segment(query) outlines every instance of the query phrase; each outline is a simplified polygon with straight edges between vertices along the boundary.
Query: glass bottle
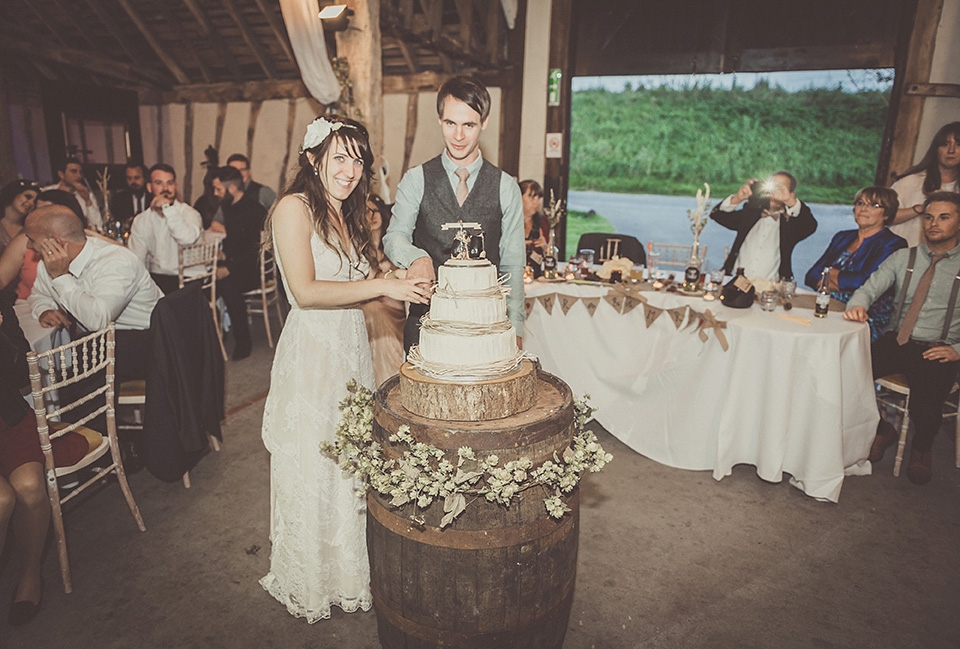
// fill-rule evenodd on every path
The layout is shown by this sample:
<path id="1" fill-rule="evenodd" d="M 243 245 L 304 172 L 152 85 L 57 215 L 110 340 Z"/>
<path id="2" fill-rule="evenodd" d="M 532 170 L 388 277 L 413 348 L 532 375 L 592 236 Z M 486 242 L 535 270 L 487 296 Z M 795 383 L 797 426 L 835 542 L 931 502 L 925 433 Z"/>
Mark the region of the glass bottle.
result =
<path id="1" fill-rule="evenodd" d="M 555 244 L 555 238 L 553 229 L 551 229 L 548 245 L 545 251 L 543 261 L 543 274 L 546 279 L 556 279 L 558 274 L 557 267 L 557 259 L 559 255 L 558 247 Z"/>
<path id="2" fill-rule="evenodd" d="M 693 292 L 698 291 L 700 275 L 699 245 L 695 243 L 692 247 L 692 252 L 685 270 L 683 286 L 684 291 L 689 292 Z"/>
<path id="3" fill-rule="evenodd" d="M 831 267 L 825 267 L 822 272 L 821 280 L 815 303 L 815 317 L 822 318 L 826 317 L 829 309 L 830 301 L 829 283 L 828 274 Z"/>

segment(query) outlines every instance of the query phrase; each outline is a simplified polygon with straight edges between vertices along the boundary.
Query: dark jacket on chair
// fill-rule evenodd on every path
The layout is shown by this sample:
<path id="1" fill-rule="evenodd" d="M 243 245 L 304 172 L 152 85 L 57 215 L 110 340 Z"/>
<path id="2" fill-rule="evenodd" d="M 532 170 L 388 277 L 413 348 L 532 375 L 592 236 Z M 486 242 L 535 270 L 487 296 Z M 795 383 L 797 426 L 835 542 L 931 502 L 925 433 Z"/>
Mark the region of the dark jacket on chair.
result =
<path id="1" fill-rule="evenodd" d="M 162 298 L 155 307 L 151 317 L 153 362 L 147 376 L 144 424 L 144 440 L 147 469 L 158 478 L 170 482 L 178 480 L 197 463 L 208 447 L 208 433 L 221 438 L 220 422 L 224 416 L 224 365 L 209 304 L 197 281 Z"/>

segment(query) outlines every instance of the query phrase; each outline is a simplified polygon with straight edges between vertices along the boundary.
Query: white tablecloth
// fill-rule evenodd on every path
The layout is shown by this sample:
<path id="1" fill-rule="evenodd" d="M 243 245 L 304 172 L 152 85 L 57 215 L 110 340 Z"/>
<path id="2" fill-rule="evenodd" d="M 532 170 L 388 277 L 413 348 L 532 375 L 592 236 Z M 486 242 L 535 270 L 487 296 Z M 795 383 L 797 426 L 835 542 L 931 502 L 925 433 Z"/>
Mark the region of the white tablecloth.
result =
<path id="1" fill-rule="evenodd" d="M 759 305 L 745 310 L 729 309 L 718 303 L 666 293 L 644 292 L 651 305 L 670 308 L 686 304 L 701 312 L 708 308 L 728 325 L 725 330 L 730 349 L 724 353 L 712 330 L 705 344 L 690 327 L 678 331 L 666 312 L 646 329 L 642 305 L 623 315 L 602 299 L 592 317 L 582 301 L 574 304 L 566 315 L 556 303 L 550 315 L 538 301 L 527 316 L 523 347 L 540 358 L 543 368 L 565 380 L 577 394 L 590 393 L 597 421 L 626 445 L 657 462 L 682 469 L 711 470 L 716 480 L 730 474 L 735 464 L 754 464 L 761 479 L 777 482 L 788 472 L 791 482 L 813 497 L 837 502 L 844 476 L 870 474 L 868 455 L 878 420 L 871 375 L 868 326 L 843 320 L 839 313 L 830 313 L 826 319 L 814 319 L 812 311 L 795 309 L 789 314 L 809 318 L 811 324 L 803 325 L 760 310 Z M 608 287 L 536 282 L 525 286 L 527 298 L 555 293 L 597 298 L 607 293 Z"/>

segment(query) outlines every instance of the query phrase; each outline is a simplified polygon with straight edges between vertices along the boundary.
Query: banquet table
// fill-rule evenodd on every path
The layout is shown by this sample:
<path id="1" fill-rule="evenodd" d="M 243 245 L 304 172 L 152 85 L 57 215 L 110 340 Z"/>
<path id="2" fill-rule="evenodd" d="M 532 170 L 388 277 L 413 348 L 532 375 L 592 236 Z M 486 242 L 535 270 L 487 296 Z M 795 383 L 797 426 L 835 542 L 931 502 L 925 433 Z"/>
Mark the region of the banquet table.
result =
<path id="1" fill-rule="evenodd" d="M 787 472 L 791 483 L 817 499 L 837 502 L 845 475 L 868 475 L 872 468 L 867 458 L 879 417 L 874 398 L 867 324 L 844 321 L 839 313 L 832 312 L 825 318 L 815 318 L 811 310 L 795 308 L 787 314 L 778 306 L 776 312 L 763 312 L 757 304 L 748 309 L 731 309 L 718 302 L 671 293 L 648 291 L 640 293 L 651 306 L 679 311 L 689 306 L 680 326 L 665 312 L 646 327 L 643 304 L 630 310 L 606 301 L 610 286 L 536 282 L 525 285 L 526 320 L 523 349 L 537 356 L 543 368 L 565 380 L 577 394 L 590 394 L 596 420 L 609 432 L 632 449 L 660 463 L 688 470 L 711 470 L 717 481 L 730 474 L 737 463 L 754 465 L 761 479 L 778 483 Z M 730 347 L 724 351 L 714 329 L 705 330 L 707 341 L 700 338 L 696 313 L 708 310 L 727 325 L 722 331 Z M 805 319 L 805 324 L 779 315 Z M 565 296 L 566 314 L 558 296 Z"/>

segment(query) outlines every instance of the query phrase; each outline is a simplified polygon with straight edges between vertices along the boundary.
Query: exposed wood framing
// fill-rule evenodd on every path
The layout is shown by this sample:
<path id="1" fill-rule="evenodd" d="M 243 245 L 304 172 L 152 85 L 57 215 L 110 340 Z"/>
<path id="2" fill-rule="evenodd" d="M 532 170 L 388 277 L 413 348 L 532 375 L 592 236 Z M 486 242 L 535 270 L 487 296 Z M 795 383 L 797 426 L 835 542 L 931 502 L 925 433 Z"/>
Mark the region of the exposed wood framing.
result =
<path id="1" fill-rule="evenodd" d="M 502 74 L 501 99 L 501 112 L 499 144 L 499 167 L 507 173 L 516 177 L 519 173 L 520 151 L 520 118 L 522 111 L 524 77 L 523 73 L 526 33 L 526 21 L 529 4 L 526 0 L 519 0 L 515 28 L 508 32 L 506 53 L 507 59 L 512 65 Z"/>
<path id="2" fill-rule="evenodd" d="M 408 95 L 407 110 L 407 116 L 405 134 L 403 160 L 400 176 L 401 178 L 409 168 L 412 151 L 415 139 L 418 121 L 418 111 L 419 93 L 411 93 Z"/>
<path id="3" fill-rule="evenodd" d="M 380 28 L 380 3 L 372 0 L 353 3 L 354 15 L 351 19 L 352 28 L 336 34 L 337 54 L 348 61 L 350 66 L 349 75 L 353 90 L 353 101 L 360 114 L 360 119 L 368 130 L 371 148 L 374 154 L 374 159 L 378 159 L 383 150 L 383 117 L 382 42 Z"/>
<path id="4" fill-rule="evenodd" d="M 220 34 L 196 0 L 182 0 L 197 21 L 202 33 L 209 39 L 210 43 L 217 52 L 233 78 L 238 82 L 242 79 L 239 67 L 234 57 L 224 42 Z"/>
<path id="5" fill-rule="evenodd" d="M 262 106 L 262 100 L 256 100 L 251 102 L 246 139 L 246 155 L 248 159 L 253 160 L 253 144 L 258 116 Z"/>
<path id="6" fill-rule="evenodd" d="M 960 84 L 930 83 L 915 83 L 908 86 L 904 94 L 928 97 L 947 97 L 960 98 Z"/>
<path id="7" fill-rule="evenodd" d="M 410 49 L 406 42 L 399 38 L 394 37 L 394 41 L 400 50 L 403 57 L 411 74 L 416 74 L 418 71 L 418 67 L 410 51 Z"/>
<path id="8" fill-rule="evenodd" d="M 6 184 L 17 177 L 17 172 L 14 160 L 14 153 L 11 121 L 8 108 L 9 102 L 6 91 L 5 78 L 0 70 L 0 183 Z M 28 111 L 29 107 L 24 106 L 24 114 Z M 28 143 L 32 138 L 28 135 Z"/>
<path id="9" fill-rule="evenodd" d="M 547 132 L 560 132 L 563 138 L 563 149 L 562 158 L 549 158 L 545 160 L 545 172 L 543 188 L 545 196 L 549 196 L 551 191 L 560 200 L 566 201 L 569 175 L 570 120 L 571 110 L 571 85 L 574 56 L 572 40 L 572 0 L 552 0 L 551 17 L 551 32 L 548 62 L 548 67 L 561 69 L 560 106 L 547 108 Z M 564 216 L 557 228 L 558 244 L 560 248 L 560 259 L 566 258 L 565 244 L 566 234 L 566 219 Z"/>
<path id="10" fill-rule="evenodd" d="M 62 22 L 66 20 L 67 24 L 71 27 L 73 32 L 77 33 L 95 55 L 101 56 L 105 55 L 98 44 L 80 27 L 76 21 L 69 18 L 73 12 L 59 0 L 50 0 L 54 7 L 54 11 L 47 13 L 46 20 L 51 21 L 54 14 L 57 18 L 57 22 Z"/>
<path id="11" fill-rule="evenodd" d="M 231 17 L 237 26 L 244 40 L 251 49 L 264 72 L 269 79 L 277 79 L 277 74 L 272 62 L 262 44 L 257 40 L 255 35 L 252 31 L 232 0 L 221 0 L 223 7 Z"/>
<path id="12" fill-rule="evenodd" d="M 498 2 L 494 2 L 487 12 L 486 37 L 486 53 L 489 60 L 494 65 L 498 64 L 500 57 L 500 38 L 501 10 Z M 519 29 L 516 25 L 514 29 Z"/>
<path id="13" fill-rule="evenodd" d="M 75 49 L 50 45 L 38 48 L 36 39 L 23 40 L 6 30 L 2 30 L 0 41 L 0 49 L 8 51 L 25 57 L 41 59 L 77 68 L 97 75 L 101 75 L 138 85 L 142 85 L 143 81 L 134 67 L 126 64 L 103 58 Z"/>
<path id="14" fill-rule="evenodd" d="M 383 77 L 383 92 L 405 94 L 412 92 L 436 92 L 443 83 L 456 75 L 452 73 L 440 73 L 432 71 L 425 71 L 412 75 L 391 75 Z M 474 71 L 472 74 L 486 85 L 492 87 L 501 87 L 503 83 L 505 74 L 509 74 L 514 66 L 508 66 L 502 70 L 488 70 Z"/>
<path id="15" fill-rule="evenodd" d="M 185 103 L 189 101 L 212 103 L 234 101 L 245 101 L 287 98 L 310 97 L 309 92 L 299 79 L 289 80 L 256 81 L 240 83 L 196 84 L 176 87 L 169 91 L 141 91 L 140 96 L 140 104 Z"/>
<path id="16" fill-rule="evenodd" d="M 188 102 L 185 106 L 184 139 L 184 168 L 181 185 L 182 195 L 184 201 L 192 204 L 192 175 L 194 151 L 193 144 L 194 116 L 194 108 L 193 104 Z"/>
<path id="17" fill-rule="evenodd" d="M 460 19 L 460 41 L 463 49 L 468 52 L 473 50 L 473 4 L 472 0 L 455 0 L 455 6 Z"/>
<path id="18" fill-rule="evenodd" d="M 297 106 L 297 99 L 291 97 L 288 101 L 288 110 L 286 132 L 286 145 L 284 155 L 279 173 L 278 184 L 277 182 L 278 193 L 282 192 L 286 184 L 286 176 L 290 161 L 290 153 L 293 146 L 293 131 L 295 126 L 295 122 Z"/>
<path id="19" fill-rule="evenodd" d="M 217 115 L 215 125 L 215 136 L 214 147 L 219 153 L 222 143 L 222 138 L 228 104 L 225 100 L 218 103 Z"/>
<path id="20" fill-rule="evenodd" d="M 266 19 L 270 28 L 284 53 L 293 65 L 297 65 L 295 57 L 287 37 L 285 29 L 280 20 L 272 9 L 265 0 L 255 0 L 255 1 Z"/>
<path id="21" fill-rule="evenodd" d="M 33 172 L 36 177 L 40 176 L 39 158 L 36 146 L 36 138 L 34 137 L 33 114 L 33 107 L 24 105 L 23 108 L 23 115 L 24 131 L 28 134 L 27 141 L 28 154 Z"/>
<path id="22" fill-rule="evenodd" d="M 164 133 L 163 128 L 163 107 L 160 105 L 156 105 L 156 120 L 157 142 L 157 153 L 156 155 L 158 163 L 164 161 L 163 152 L 163 137 Z"/>
<path id="23" fill-rule="evenodd" d="M 908 44 L 904 43 L 909 52 L 903 72 L 903 84 L 900 88 L 902 92 L 891 96 L 891 106 L 896 103 L 896 124 L 890 153 L 887 182 L 892 182 L 893 176 L 901 173 L 912 165 L 916 150 L 925 97 L 921 95 L 913 95 L 903 92 L 912 85 L 929 83 L 934 49 L 943 6 L 943 0 L 918 0 L 912 33 Z"/>
<path id="24" fill-rule="evenodd" d="M 184 84 L 192 83 L 190 79 L 173 59 L 165 50 L 153 35 L 145 23 L 133 7 L 128 0 L 116 0 L 124 10 L 141 33 L 144 38 L 157 55 L 161 61 L 179 83 Z"/>
<path id="25" fill-rule="evenodd" d="M 193 60 L 200 72 L 203 82 L 208 83 L 213 82 L 213 78 L 207 65 L 196 49 L 191 43 L 186 40 L 182 27 L 174 21 L 169 12 L 161 10 L 156 11 L 162 18 L 168 29 L 176 49 L 185 53 L 185 56 Z M 154 2 L 164 2 L 164 0 L 154 0 Z"/>
<path id="26" fill-rule="evenodd" d="M 47 16 L 39 11 L 32 0 L 23 0 L 32 12 L 56 40 L 59 41 L 62 46 L 68 46 L 67 42 L 61 35 L 50 23 Z M 19 31 L 20 31 L 19 26 L 6 26 L 9 27 L 13 27 Z"/>
<path id="27" fill-rule="evenodd" d="M 130 40 L 119 25 L 113 16 L 113 14 L 104 7 L 103 0 L 86 0 L 87 4 L 97 16 L 133 63 L 141 67 L 146 65 L 147 61 L 138 53 Z"/>

